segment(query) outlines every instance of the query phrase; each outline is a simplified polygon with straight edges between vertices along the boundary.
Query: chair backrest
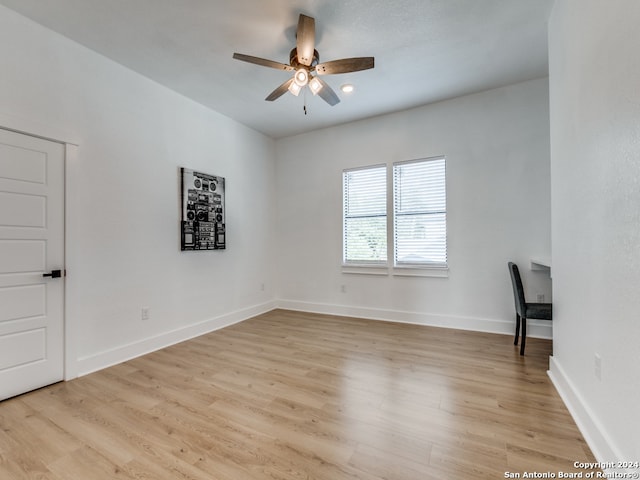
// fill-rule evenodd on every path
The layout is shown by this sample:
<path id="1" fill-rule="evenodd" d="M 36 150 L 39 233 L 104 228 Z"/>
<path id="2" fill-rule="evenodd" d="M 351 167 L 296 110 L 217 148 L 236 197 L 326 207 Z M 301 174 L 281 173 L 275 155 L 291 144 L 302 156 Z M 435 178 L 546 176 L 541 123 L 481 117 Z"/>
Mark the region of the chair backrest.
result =
<path id="1" fill-rule="evenodd" d="M 517 314 L 521 317 L 523 317 L 525 312 L 525 298 L 523 286 L 522 282 L 517 265 L 512 262 L 509 262 L 508 265 L 511 278 L 514 296 L 515 307 Z"/>

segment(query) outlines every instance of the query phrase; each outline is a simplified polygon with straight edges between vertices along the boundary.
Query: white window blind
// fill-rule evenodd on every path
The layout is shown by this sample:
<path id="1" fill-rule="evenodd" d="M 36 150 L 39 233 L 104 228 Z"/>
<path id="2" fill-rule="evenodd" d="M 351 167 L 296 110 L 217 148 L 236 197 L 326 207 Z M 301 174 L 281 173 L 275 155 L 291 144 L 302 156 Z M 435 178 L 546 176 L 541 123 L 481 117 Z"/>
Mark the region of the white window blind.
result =
<path id="1" fill-rule="evenodd" d="M 394 200 L 394 260 L 396 266 L 411 266 L 446 267 L 447 258 L 446 243 L 446 205 L 445 158 L 437 158 L 406 162 L 397 162 L 393 166 Z"/>
<path id="2" fill-rule="evenodd" d="M 343 171 L 343 264 L 385 264 L 387 260 L 387 206 L 386 165 L 378 166 Z"/>

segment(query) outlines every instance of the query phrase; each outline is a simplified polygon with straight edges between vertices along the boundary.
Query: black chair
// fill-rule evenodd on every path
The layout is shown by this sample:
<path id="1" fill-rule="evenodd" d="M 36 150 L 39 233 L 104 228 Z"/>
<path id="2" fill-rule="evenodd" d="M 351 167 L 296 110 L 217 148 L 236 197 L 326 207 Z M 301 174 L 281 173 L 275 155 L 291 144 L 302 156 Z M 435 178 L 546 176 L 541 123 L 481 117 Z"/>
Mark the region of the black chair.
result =
<path id="1" fill-rule="evenodd" d="M 524 291 L 522 282 L 517 265 L 510 261 L 508 265 L 513 287 L 516 313 L 516 330 L 515 334 L 514 345 L 518 345 L 518 338 L 520 331 L 521 323 L 522 325 L 522 338 L 520 351 L 520 355 L 524 355 L 526 336 L 526 322 L 527 318 L 533 319 L 552 320 L 552 303 L 526 303 L 525 298 Z"/>

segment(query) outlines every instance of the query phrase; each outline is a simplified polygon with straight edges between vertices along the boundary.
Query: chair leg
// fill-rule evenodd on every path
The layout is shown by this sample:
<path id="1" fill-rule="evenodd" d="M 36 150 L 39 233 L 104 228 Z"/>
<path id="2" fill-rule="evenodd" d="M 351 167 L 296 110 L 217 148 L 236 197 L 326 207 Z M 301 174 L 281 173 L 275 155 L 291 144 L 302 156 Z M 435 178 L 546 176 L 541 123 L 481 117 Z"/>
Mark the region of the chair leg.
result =
<path id="1" fill-rule="evenodd" d="M 514 345 L 517 345 L 518 343 L 519 336 L 520 330 L 520 324 L 521 322 L 520 317 L 517 313 L 516 315 L 516 328 L 515 332 Z"/>
<path id="2" fill-rule="evenodd" d="M 522 317 L 521 324 L 522 322 L 522 339 L 521 344 L 520 355 L 524 355 L 526 338 L 526 317 Z"/>

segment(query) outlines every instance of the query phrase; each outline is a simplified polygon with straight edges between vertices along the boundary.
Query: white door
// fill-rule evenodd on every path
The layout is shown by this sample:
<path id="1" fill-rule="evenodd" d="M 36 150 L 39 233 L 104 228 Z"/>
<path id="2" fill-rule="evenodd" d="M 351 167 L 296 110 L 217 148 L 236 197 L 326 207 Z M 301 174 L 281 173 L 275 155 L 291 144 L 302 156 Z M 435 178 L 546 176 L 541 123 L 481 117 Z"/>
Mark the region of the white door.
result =
<path id="1" fill-rule="evenodd" d="M 64 186 L 64 145 L 0 129 L 0 400 L 62 380 L 64 371 Z M 43 276 L 53 270 L 62 270 L 62 276 L 58 278 Z"/>

